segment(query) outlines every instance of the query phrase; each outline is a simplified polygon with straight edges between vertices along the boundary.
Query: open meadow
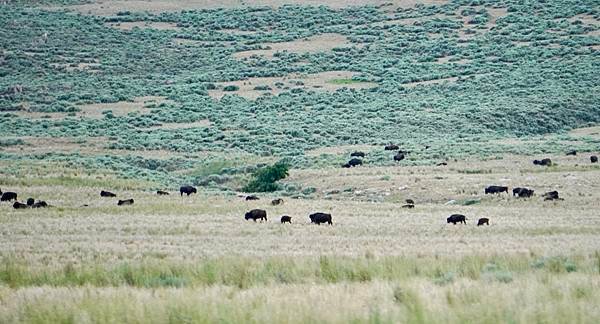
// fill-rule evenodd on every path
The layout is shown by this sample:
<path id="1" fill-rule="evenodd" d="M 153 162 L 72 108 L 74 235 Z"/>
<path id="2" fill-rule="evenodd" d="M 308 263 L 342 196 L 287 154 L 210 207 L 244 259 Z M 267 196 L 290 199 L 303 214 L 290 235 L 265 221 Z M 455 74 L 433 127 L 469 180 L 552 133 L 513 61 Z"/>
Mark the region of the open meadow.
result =
<path id="1" fill-rule="evenodd" d="M 14 201 L 0 201 L 0 323 L 600 323 L 600 164 L 591 162 L 600 152 L 600 3 L 596 0 L 329 0 L 225 0 L 219 1 L 19 0 L 0 2 L 0 191 L 17 193 L 22 204 L 30 197 L 50 203 L 48 208 L 13 208 Z M 251 192 L 260 174 L 274 166 L 289 166 L 289 175 L 270 182 L 272 192 Z M 333 225 L 312 225 L 308 215 L 316 212 L 331 213 Z M 266 209 L 269 221 L 247 221 L 243 215 L 253 209 Z M 514 197 L 511 190 L 520 186 L 536 190 L 532 197 Z M 364 153 L 356 167 L 343 167 L 357 150 Z M 466 224 L 446 223 L 451 214 L 466 214 Z M 486 186 L 508 186 L 507 193 L 485 194 Z M 187 197 L 179 192 L 181 185 L 194 185 L 198 192 Z M 551 166 L 533 165 L 533 159 L 551 158 Z M 561 199 L 545 200 L 544 193 L 558 190 Z M 117 200 L 134 199 L 133 205 L 117 206 Z M 117 197 L 99 197 L 102 190 L 116 193 Z M 489 225 L 476 226 L 479 218 L 489 218 Z M 292 216 L 291 223 L 281 224 L 281 215 Z M 282 197 L 283 204 L 273 205 L 271 200 Z"/>

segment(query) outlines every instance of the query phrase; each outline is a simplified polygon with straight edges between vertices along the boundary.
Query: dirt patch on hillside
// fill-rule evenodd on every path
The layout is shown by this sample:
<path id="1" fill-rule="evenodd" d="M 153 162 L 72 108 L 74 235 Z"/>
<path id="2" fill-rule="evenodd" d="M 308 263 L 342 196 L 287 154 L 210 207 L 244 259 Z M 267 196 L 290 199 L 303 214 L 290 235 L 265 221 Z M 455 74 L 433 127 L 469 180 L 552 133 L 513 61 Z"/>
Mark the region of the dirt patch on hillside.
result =
<path id="1" fill-rule="evenodd" d="M 109 141 L 108 138 L 99 137 L 80 139 L 69 137 L 28 137 L 19 137 L 17 138 L 23 140 L 25 144 L 12 146 L 3 148 L 4 152 L 31 154 L 44 153 L 90 153 L 95 152 L 97 153 L 106 151 L 105 147 Z"/>
<path id="2" fill-rule="evenodd" d="M 345 36 L 339 34 L 330 33 L 313 36 L 308 38 L 288 42 L 272 43 L 267 43 L 261 44 L 263 49 L 238 52 L 233 54 L 234 58 L 241 59 L 255 55 L 260 56 L 264 56 L 272 59 L 275 53 L 285 51 L 296 53 L 313 53 L 326 51 L 330 51 L 334 48 L 347 47 L 354 45 L 359 46 L 358 44 L 351 44 Z"/>
<path id="3" fill-rule="evenodd" d="M 97 62 L 93 62 L 95 63 L 51 63 L 50 65 L 55 68 L 60 69 L 64 69 L 69 72 L 78 71 L 82 71 L 92 73 L 100 73 L 101 69 L 100 68 L 101 64 Z"/>
<path id="4" fill-rule="evenodd" d="M 569 132 L 571 135 L 586 136 L 600 137 L 600 126 L 593 126 L 595 127 L 590 127 L 580 128 L 574 129 Z"/>
<path id="5" fill-rule="evenodd" d="M 437 58 L 436 63 L 443 64 L 452 63 L 462 65 L 467 64 L 471 61 L 467 59 L 456 59 L 452 56 L 447 56 L 445 57 Z"/>
<path id="6" fill-rule="evenodd" d="M 432 79 L 434 80 L 419 81 L 400 84 L 404 87 L 408 88 L 412 88 L 416 87 L 420 85 L 425 85 L 438 84 L 446 82 L 456 82 L 458 79 L 458 77 L 448 77 L 450 78 Z"/>
<path id="7" fill-rule="evenodd" d="M 133 102 L 100 103 L 77 106 L 81 110 L 76 114 L 79 116 L 89 118 L 103 118 L 105 111 L 112 111 L 113 116 L 124 116 L 132 112 L 149 113 L 149 110 L 144 108 L 147 104 L 159 104 L 166 101 L 164 97 L 152 96 L 147 96 L 141 97 L 134 98 Z"/>
<path id="8" fill-rule="evenodd" d="M 570 22 L 580 21 L 585 24 L 587 25 L 600 26 L 600 20 L 597 19 L 590 15 L 586 14 L 581 14 L 575 16 L 568 19 Z"/>
<path id="9" fill-rule="evenodd" d="M 236 95 L 253 100 L 266 93 L 273 95 L 277 95 L 282 92 L 294 89 L 301 89 L 323 91 L 328 91 L 332 92 L 342 88 L 362 89 L 376 87 L 377 83 L 367 82 L 355 82 L 351 78 L 359 73 L 348 71 L 329 71 L 320 73 L 304 75 L 289 75 L 285 77 L 274 77 L 252 78 L 237 81 L 216 83 L 218 89 L 208 91 L 210 96 L 215 99 L 219 99 L 227 94 Z M 234 91 L 224 91 L 226 86 L 236 86 L 238 89 Z"/>
<path id="10" fill-rule="evenodd" d="M 141 129 L 146 130 L 153 130 L 157 129 L 170 130 L 180 129 L 195 128 L 199 128 L 210 127 L 211 123 L 208 119 L 204 119 L 199 121 L 187 123 L 164 123 L 160 125 L 153 126 L 144 128 Z"/>
<path id="11" fill-rule="evenodd" d="M 107 23 L 106 26 L 123 30 L 131 30 L 135 28 L 150 28 L 160 30 L 180 30 L 175 23 L 161 22 L 147 22 L 142 21 L 138 22 L 125 22 L 111 23 Z"/>
<path id="12" fill-rule="evenodd" d="M 180 1 L 160 0 L 150 0 L 146 1 L 138 0 L 98 0 L 93 2 L 79 5 L 72 5 L 60 7 L 44 7 L 44 9 L 55 10 L 65 8 L 65 7 L 85 14 L 102 15 L 107 16 L 114 15 L 121 11 L 125 11 L 142 12 L 147 11 L 151 13 L 170 12 L 176 12 L 184 10 L 224 8 L 233 8 L 263 6 L 269 6 L 275 8 L 285 5 L 291 4 L 317 6 L 323 5 L 335 8 L 342 8 L 352 6 L 374 5 L 379 6 L 383 4 L 382 9 L 388 11 L 394 11 L 398 8 L 406 8 L 413 7 L 418 4 L 438 5 L 448 3 L 449 0 L 393 0 L 389 1 L 373 0 L 352 0 L 348 1 L 344 0 L 222 0 L 218 1 L 204 0 L 184 0 Z"/>

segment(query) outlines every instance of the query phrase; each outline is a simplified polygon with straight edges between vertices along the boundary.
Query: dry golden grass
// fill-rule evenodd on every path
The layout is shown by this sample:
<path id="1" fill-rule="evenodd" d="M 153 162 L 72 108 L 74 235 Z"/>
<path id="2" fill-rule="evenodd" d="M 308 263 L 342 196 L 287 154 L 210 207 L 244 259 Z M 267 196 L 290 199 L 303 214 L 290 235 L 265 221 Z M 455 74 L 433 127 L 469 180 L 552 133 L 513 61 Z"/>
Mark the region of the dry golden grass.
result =
<path id="1" fill-rule="evenodd" d="M 144 113 L 146 104 L 159 104 L 165 101 L 165 97 L 153 96 L 146 96 L 142 97 L 137 97 L 131 102 L 101 103 L 88 104 L 79 106 L 80 111 L 76 115 L 87 118 L 103 118 L 105 111 L 112 111 L 112 114 L 116 116 L 123 116 L 133 112 Z"/>

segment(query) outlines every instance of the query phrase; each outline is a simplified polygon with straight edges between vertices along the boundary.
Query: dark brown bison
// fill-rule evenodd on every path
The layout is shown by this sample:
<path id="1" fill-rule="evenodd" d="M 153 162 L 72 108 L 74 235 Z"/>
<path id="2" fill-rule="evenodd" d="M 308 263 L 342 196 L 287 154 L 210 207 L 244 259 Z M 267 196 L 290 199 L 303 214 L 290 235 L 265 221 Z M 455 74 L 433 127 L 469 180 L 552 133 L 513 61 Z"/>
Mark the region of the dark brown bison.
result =
<path id="1" fill-rule="evenodd" d="M 398 150 L 399 148 L 399 146 L 397 145 L 391 144 L 384 146 L 384 150 Z"/>
<path id="2" fill-rule="evenodd" d="M 13 192 L 4 192 L 0 198 L 0 201 L 8 201 L 17 200 L 17 193 Z"/>
<path id="3" fill-rule="evenodd" d="M 568 152 L 566 154 L 568 157 L 569 155 L 576 156 L 577 154 L 576 150 L 573 150 Z"/>
<path id="4" fill-rule="evenodd" d="M 405 159 L 405 154 L 401 152 L 398 152 L 398 153 L 394 155 L 393 160 L 397 162 L 401 161 Z"/>
<path id="5" fill-rule="evenodd" d="M 542 195 L 543 198 L 544 196 L 544 200 L 560 200 L 558 191 L 550 191 L 552 192 L 547 192 Z"/>
<path id="6" fill-rule="evenodd" d="M 289 216 L 285 215 L 281 217 L 281 221 L 282 225 L 284 223 L 291 223 L 291 219 L 293 219 Z"/>
<path id="7" fill-rule="evenodd" d="M 516 196 L 520 198 L 528 198 L 532 196 L 533 196 L 534 192 L 535 191 L 527 188 L 524 188 L 518 187 L 513 189 L 513 196 Z"/>
<path id="8" fill-rule="evenodd" d="M 251 219 L 255 221 L 255 223 L 257 219 L 267 221 L 267 212 L 264 210 L 258 209 L 254 209 L 246 213 L 245 214 L 245 220 L 249 220 Z"/>
<path id="9" fill-rule="evenodd" d="M 15 203 L 14 201 L 13 208 L 18 209 L 25 209 L 30 207 L 26 204 L 21 203 L 17 201 Z"/>
<path id="10" fill-rule="evenodd" d="M 447 162 L 441 162 L 436 165 L 437 166 L 446 166 L 447 164 Z"/>
<path id="11" fill-rule="evenodd" d="M 485 194 L 493 194 L 505 192 L 508 193 L 508 187 L 504 186 L 500 186 L 492 185 L 493 186 L 486 187 L 485 190 Z"/>
<path id="12" fill-rule="evenodd" d="M 279 205 L 284 203 L 284 200 L 282 198 L 279 198 L 275 199 L 271 201 L 271 205 Z"/>
<path id="13" fill-rule="evenodd" d="M 350 160 L 347 164 L 351 167 L 353 167 L 358 166 L 363 164 L 362 160 L 357 158 L 354 158 Z"/>
<path id="14" fill-rule="evenodd" d="M 158 190 L 157 193 L 157 195 L 169 195 L 169 192 L 164 191 L 160 190 Z"/>
<path id="15" fill-rule="evenodd" d="M 365 157 L 365 153 L 360 151 L 356 151 L 350 154 L 351 157 L 360 157 L 364 158 Z"/>
<path id="16" fill-rule="evenodd" d="M 406 199 L 405 202 L 408 204 L 414 205 L 415 204 L 414 200 L 410 199 Z"/>
<path id="17" fill-rule="evenodd" d="M 411 209 L 415 207 L 414 204 L 406 204 L 402 206 L 402 208 L 406 208 Z"/>
<path id="18" fill-rule="evenodd" d="M 36 201 L 32 198 L 28 198 L 26 204 L 31 207 L 35 202 Z"/>
<path id="19" fill-rule="evenodd" d="M 489 219 L 487 218 L 480 218 L 478 221 L 477 226 L 488 225 L 489 227 Z"/>
<path id="20" fill-rule="evenodd" d="M 591 163 L 598 163 L 598 157 L 596 156 L 591 156 L 590 159 Z"/>
<path id="21" fill-rule="evenodd" d="M 459 214 L 452 214 L 451 216 L 447 218 L 447 223 L 454 223 L 452 224 L 456 225 L 456 223 L 461 223 L 466 224 L 466 220 L 467 220 L 466 216 Z"/>
<path id="22" fill-rule="evenodd" d="M 247 201 L 255 200 L 259 200 L 260 198 L 258 196 L 254 195 L 248 195 L 250 196 L 246 196 L 245 199 Z"/>
<path id="23" fill-rule="evenodd" d="M 128 205 L 132 205 L 134 204 L 134 200 L 132 199 L 128 199 L 124 200 L 118 200 L 118 201 L 117 205 L 120 206 Z"/>
<path id="24" fill-rule="evenodd" d="M 192 186 L 187 186 L 181 186 L 180 189 L 180 195 L 183 196 L 184 192 L 188 197 L 190 194 L 197 193 L 197 189 L 196 188 Z"/>
<path id="25" fill-rule="evenodd" d="M 532 162 L 536 165 L 545 166 L 551 166 L 552 164 L 552 163 L 551 159 L 547 158 L 545 158 L 541 160 L 534 160 L 534 162 Z"/>
<path id="26" fill-rule="evenodd" d="M 103 197 L 116 197 L 117 195 L 111 192 L 105 191 L 103 189 L 100 193 L 100 196 Z"/>
<path id="27" fill-rule="evenodd" d="M 309 216 L 311 223 L 315 223 L 315 224 L 319 225 L 322 223 L 327 223 L 332 226 L 332 218 L 331 214 L 330 214 L 318 212 L 310 215 Z"/>

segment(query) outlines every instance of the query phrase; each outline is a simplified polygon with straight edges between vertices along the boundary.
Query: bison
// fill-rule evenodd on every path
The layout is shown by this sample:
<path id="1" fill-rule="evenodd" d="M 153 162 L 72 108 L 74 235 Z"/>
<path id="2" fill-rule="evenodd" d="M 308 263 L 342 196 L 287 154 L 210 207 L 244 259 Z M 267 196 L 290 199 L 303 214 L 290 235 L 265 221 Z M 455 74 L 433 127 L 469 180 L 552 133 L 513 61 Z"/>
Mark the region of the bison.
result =
<path id="1" fill-rule="evenodd" d="M 50 206 L 44 201 L 37 201 L 39 202 L 36 202 L 30 207 L 35 208 L 45 208 Z"/>
<path id="2" fill-rule="evenodd" d="M 363 164 L 362 160 L 361 160 L 357 158 L 354 158 L 350 160 L 347 164 L 351 167 L 353 167 L 358 166 Z"/>
<path id="3" fill-rule="evenodd" d="M 255 223 L 257 219 L 267 221 L 267 212 L 264 210 L 258 209 L 254 209 L 246 213 L 245 214 L 245 220 L 249 220 L 251 219 L 255 221 Z"/>
<path id="4" fill-rule="evenodd" d="M 598 157 L 596 156 L 591 156 L 590 159 L 591 163 L 598 163 Z"/>
<path id="5" fill-rule="evenodd" d="M 446 166 L 447 164 L 447 162 L 441 162 L 437 164 L 435 165 L 437 166 Z"/>
<path id="6" fill-rule="evenodd" d="M 398 150 L 399 148 L 399 146 L 397 145 L 391 144 L 384 146 L 384 150 Z"/>
<path id="7" fill-rule="evenodd" d="M 158 190 L 157 193 L 157 195 L 169 195 L 169 192 L 164 191 L 160 190 Z"/>
<path id="8" fill-rule="evenodd" d="M 545 158 L 541 160 L 535 160 L 534 159 L 533 164 L 543 166 L 551 166 L 552 164 L 552 163 L 551 159 L 547 158 Z"/>
<path id="9" fill-rule="evenodd" d="M 246 196 L 245 199 L 247 201 L 256 200 L 260 200 L 258 199 L 260 198 L 255 195 L 248 195 L 250 196 Z"/>
<path id="10" fill-rule="evenodd" d="M 466 216 L 459 214 L 454 214 L 447 218 L 447 223 L 454 223 L 452 224 L 456 225 L 456 223 L 461 223 L 466 224 L 466 220 L 467 220 Z"/>
<path id="11" fill-rule="evenodd" d="M 188 197 L 190 194 L 197 193 L 197 189 L 195 187 L 191 186 L 184 186 L 180 187 L 180 195 L 183 196 L 184 192 Z"/>
<path id="12" fill-rule="evenodd" d="M 31 207 L 32 206 L 34 205 L 35 201 L 33 198 L 28 198 L 26 202 L 27 206 Z"/>
<path id="13" fill-rule="evenodd" d="M 402 208 L 406 208 L 411 209 L 415 207 L 414 204 L 406 204 L 402 206 Z"/>
<path id="14" fill-rule="evenodd" d="M 332 218 L 331 214 L 330 214 L 318 212 L 310 215 L 309 216 L 311 223 L 315 223 L 315 224 L 319 225 L 322 223 L 327 223 L 332 226 Z"/>
<path id="15" fill-rule="evenodd" d="M 8 201 L 17 200 L 17 193 L 13 192 L 4 192 L 0 198 L 0 201 Z"/>
<path id="16" fill-rule="evenodd" d="M 516 196 L 520 198 L 527 198 L 533 196 L 534 192 L 535 191 L 527 188 L 525 188 L 518 187 L 513 189 L 513 196 Z"/>
<path id="17" fill-rule="evenodd" d="M 105 191 L 103 189 L 100 193 L 100 196 L 103 197 L 116 197 L 117 195 L 111 192 Z"/>
<path id="18" fill-rule="evenodd" d="M 27 204 L 19 203 L 21 202 L 16 201 L 15 203 L 14 201 L 13 208 L 18 209 L 25 209 L 29 207 Z"/>
<path id="19" fill-rule="evenodd" d="M 284 200 L 282 198 L 279 198 L 275 199 L 271 201 L 271 205 L 279 205 L 284 203 Z"/>
<path id="20" fill-rule="evenodd" d="M 552 192 L 546 192 L 541 196 L 545 198 L 544 200 L 560 200 L 558 191 L 550 191 Z"/>
<path id="21" fill-rule="evenodd" d="M 120 206 L 128 205 L 132 205 L 134 204 L 134 200 L 132 199 L 128 199 L 124 200 L 118 200 L 118 201 L 117 205 Z"/>
<path id="22" fill-rule="evenodd" d="M 356 151 L 350 154 L 351 157 L 360 157 L 364 158 L 365 157 L 365 153 L 360 151 Z"/>
<path id="23" fill-rule="evenodd" d="M 414 200 L 410 199 L 406 199 L 405 202 L 408 204 L 414 205 L 415 204 Z"/>
<path id="24" fill-rule="evenodd" d="M 405 159 L 405 154 L 401 152 L 398 152 L 398 153 L 394 155 L 393 160 L 397 162 L 401 161 Z"/>
<path id="25" fill-rule="evenodd" d="M 489 219 L 487 218 L 480 218 L 478 221 L 477 226 L 488 225 L 489 227 Z"/>
<path id="26" fill-rule="evenodd" d="M 485 190 L 485 194 L 493 194 L 505 192 L 508 193 L 508 187 L 504 186 L 500 186 L 492 185 L 493 186 L 486 187 Z"/>
<path id="27" fill-rule="evenodd" d="M 285 215 L 281 217 L 281 221 L 282 225 L 284 223 L 290 223 L 291 225 L 291 219 L 293 219 L 289 216 Z"/>

